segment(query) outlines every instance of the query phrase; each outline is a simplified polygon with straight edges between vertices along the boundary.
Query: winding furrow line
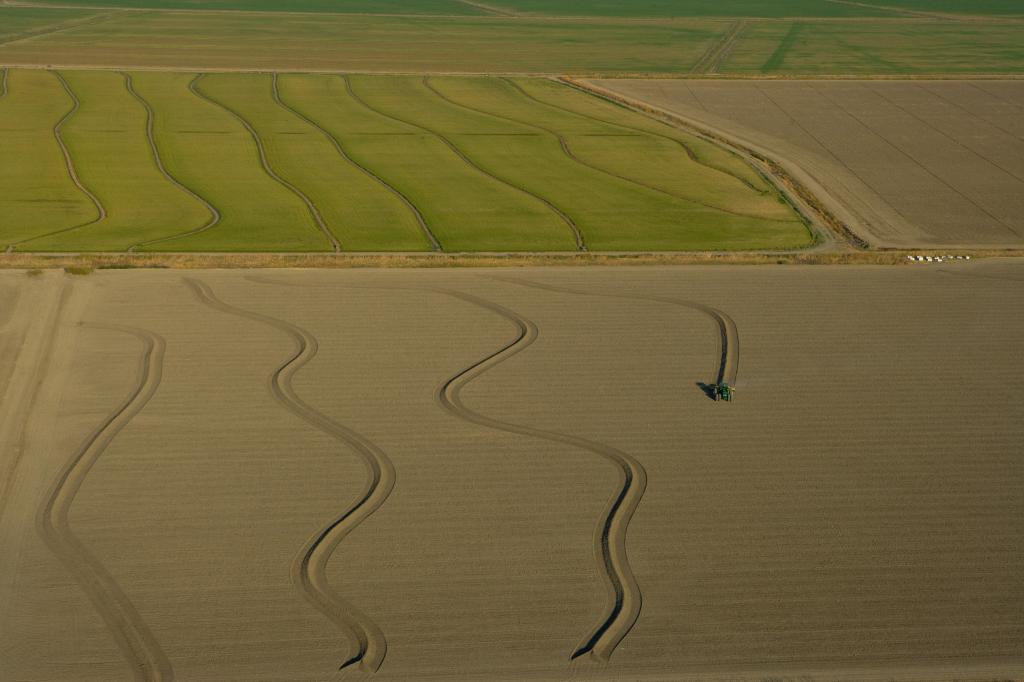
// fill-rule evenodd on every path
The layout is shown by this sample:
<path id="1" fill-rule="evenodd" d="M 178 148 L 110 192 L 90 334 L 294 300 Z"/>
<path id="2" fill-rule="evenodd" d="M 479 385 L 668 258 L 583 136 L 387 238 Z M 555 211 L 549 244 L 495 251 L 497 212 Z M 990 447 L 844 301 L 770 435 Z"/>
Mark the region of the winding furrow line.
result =
<path id="1" fill-rule="evenodd" d="M 163 358 L 166 344 L 162 337 L 147 330 L 121 326 L 91 324 L 92 328 L 119 331 L 134 336 L 142 343 L 143 349 L 136 382 L 130 394 L 119 407 L 112 412 L 75 453 L 62 470 L 39 511 L 37 518 L 37 527 L 44 541 L 64 563 L 86 593 L 103 619 L 132 668 L 136 679 L 155 682 L 166 682 L 175 679 L 171 663 L 131 601 L 101 563 L 73 533 L 68 518 L 70 509 L 89 472 L 113 440 L 153 397 L 161 382 Z"/>
<path id="2" fill-rule="evenodd" d="M 327 225 L 321 213 L 312 200 L 296 186 L 278 175 L 271 167 L 268 161 L 264 145 L 258 133 L 245 117 L 230 107 L 203 93 L 196 87 L 205 74 L 198 74 L 189 85 L 190 90 L 202 99 L 220 108 L 232 116 L 244 126 L 255 143 L 263 170 L 274 180 L 286 188 L 303 201 L 320 230 L 330 242 L 334 252 L 340 252 L 342 248 L 341 244 Z"/>
<path id="3" fill-rule="evenodd" d="M 34 236 L 9 244 L 6 249 L 7 253 L 13 252 L 18 245 L 37 239 L 64 233 L 93 225 L 102 221 L 107 217 L 107 211 L 96 195 L 85 186 L 78 176 L 68 148 L 62 137 L 62 130 L 67 121 L 71 119 L 80 107 L 80 101 L 66 80 L 60 72 L 53 71 L 65 92 L 72 100 L 73 106 L 58 122 L 52 130 L 63 155 L 66 170 L 73 184 L 90 200 L 97 212 L 97 216 L 93 219 L 74 226 Z"/>
<path id="4" fill-rule="evenodd" d="M 293 340 L 296 351 L 271 374 L 269 389 L 274 399 L 286 409 L 310 425 L 348 447 L 360 457 L 367 468 L 369 476 L 358 498 L 307 541 L 292 566 L 292 579 L 309 603 L 338 627 L 348 632 L 354 644 L 353 654 L 340 665 L 340 670 L 353 665 L 366 672 L 376 672 L 382 664 L 387 652 L 387 641 L 382 631 L 371 619 L 337 594 L 330 585 L 326 573 L 326 566 L 337 547 L 352 531 L 383 505 L 394 488 L 396 473 L 391 461 L 381 449 L 362 435 L 334 421 L 311 406 L 295 393 L 292 383 L 294 376 L 315 357 L 318 351 L 318 342 L 312 334 L 298 326 L 277 318 L 222 303 L 205 283 L 192 279 L 185 279 L 200 302 L 218 311 L 265 324 L 282 332 Z"/>
<path id="5" fill-rule="evenodd" d="M 578 437 L 498 420 L 471 410 L 461 401 L 461 390 L 480 375 L 529 347 L 540 334 L 534 323 L 509 309 L 473 295 L 453 290 L 432 289 L 437 292 L 459 299 L 497 314 L 513 324 L 517 331 L 516 337 L 500 349 L 457 373 L 438 389 L 437 399 L 443 408 L 460 419 L 489 428 L 572 446 L 597 455 L 615 466 L 620 476 L 620 485 L 612 498 L 595 535 L 595 548 L 609 592 L 612 598 L 602 619 L 572 652 L 571 659 L 589 655 L 600 661 L 606 662 L 637 621 L 642 607 L 642 594 L 628 560 L 626 541 L 628 525 L 640 502 L 647 486 L 647 474 L 642 464 L 630 455 L 607 445 Z"/>
<path id="6" fill-rule="evenodd" d="M 562 287 L 518 278 L 491 275 L 489 279 L 555 292 L 598 297 L 659 302 L 691 309 L 702 313 L 710 318 L 718 328 L 720 343 L 720 357 L 717 374 L 716 383 L 720 384 L 724 382 L 734 386 L 737 380 L 739 365 L 739 339 L 738 328 L 731 316 L 716 308 L 698 302 L 657 295 L 618 293 L 608 293 Z"/>
<path id="7" fill-rule="evenodd" d="M 209 221 L 201 227 L 185 232 L 138 243 L 129 247 L 127 252 L 134 252 L 136 249 L 154 244 L 195 235 L 203 232 L 217 225 L 221 219 L 221 215 L 218 209 L 210 202 L 198 193 L 185 185 L 172 175 L 164 165 L 154 134 L 155 113 L 150 103 L 139 94 L 134 88 L 131 73 L 122 72 L 127 90 L 145 109 L 147 116 L 146 131 L 149 144 L 154 161 L 159 171 L 167 180 L 199 202 L 210 212 L 211 217 Z"/>
<path id="8" fill-rule="evenodd" d="M 573 235 L 578 251 L 587 251 L 583 236 L 578 227 L 573 220 L 548 200 L 522 187 L 512 183 L 486 170 L 471 159 L 451 140 L 441 133 L 414 122 L 391 115 L 373 107 L 357 95 L 351 85 L 350 77 L 343 75 L 347 90 L 352 97 L 363 106 L 380 115 L 392 120 L 424 131 L 438 139 L 443 143 L 467 165 L 490 178 L 510 188 L 541 202 L 569 227 Z M 430 88 L 425 75 L 422 81 L 426 87 Z"/>
<path id="9" fill-rule="evenodd" d="M 548 133 L 557 139 L 564 155 L 574 162 L 592 170 L 627 183 L 662 194 L 676 200 L 682 201 L 736 216 L 773 222 L 796 222 L 792 220 L 786 220 L 755 215 L 733 210 L 674 193 L 656 186 L 606 169 L 586 161 L 577 156 L 572 150 L 566 137 L 554 129 L 536 123 L 497 114 L 452 100 L 436 89 L 425 80 L 426 86 L 439 97 L 452 105 L 502 120 L 528 126 Z M 523 92 L 518 86 L 507 79 L 503 79 L 521 92 Z"/>
<path id="10" fill-rule="evenodd" d="M 595 121 L 599 123 L 658 137 L 669 141 L 680 146 L 691 161 L 712 171 L 726 175 L 740 182 L 758 194 L 767 194 L 765 190 L 757 187 L 746 178 L 702 160 L 697 154 L 686 142 L 670 135 L 611 121 L 606 120 L 591 114 L 585 114 L 569 108 L 547 102 L 539 99 L 530 94 L 510 78 L 504 79 L 517 89 L 526 97 L 536 102 L 577 116 Z M 623 106 L 611 100 L 605 99 L 569 80 L 558 80 L 557 82 L 592 97 L 597 97 L 618 106 Z"/>
<path id="11" fill-rule="evenodd" d="M 394 195 L 406 206 L 413 215 L 434 250 L 439 252 L 443 251 L 441 244 L 429 227 L 422 213 L 409 197 L 367 167 L 354 160 L 346 151 L 338 138 L 318 123 L 284 102 L 281 97 L 278 86 L 278 73 L 274 72 L 272 79 L 272 89 L 275 102 L 280 106 L 318 130 L 328 139 L 342 158 L 369 177 L 377 182 Z"/>

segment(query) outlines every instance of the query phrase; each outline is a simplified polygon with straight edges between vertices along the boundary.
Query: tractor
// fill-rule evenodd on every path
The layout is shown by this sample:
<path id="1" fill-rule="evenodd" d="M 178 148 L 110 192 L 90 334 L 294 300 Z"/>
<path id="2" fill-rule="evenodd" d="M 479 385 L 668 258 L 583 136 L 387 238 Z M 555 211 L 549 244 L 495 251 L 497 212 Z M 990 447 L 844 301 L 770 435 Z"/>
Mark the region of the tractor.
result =
<path id="1" fill-rule="evenodd" d="M 733 394 L 735 389 L 725 382 L 713 385 L 714 398 L 716 401 L 720 400 L 722 401 L 731 402 L 733 398 Z"/>

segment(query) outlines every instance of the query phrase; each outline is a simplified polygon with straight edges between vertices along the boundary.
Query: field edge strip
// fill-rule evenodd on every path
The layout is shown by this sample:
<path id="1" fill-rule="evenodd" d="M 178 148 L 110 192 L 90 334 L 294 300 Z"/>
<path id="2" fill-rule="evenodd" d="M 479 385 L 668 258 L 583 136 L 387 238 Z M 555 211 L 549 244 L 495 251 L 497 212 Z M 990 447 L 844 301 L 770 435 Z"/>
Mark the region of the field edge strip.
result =
<path id="1" fill-rule="evenodd" d="M 115 438 L 147 404 L 155 394 L 161 382 L 166 343 L 160 335 L 144 329 L 106 324 L 82 324 L 87 327 L 130 334 L 143 344 L 136 381 L 127 397 L 92 433 L 64 466 L 38 512 L 37 528 L 45 543 L 65 565 L 90 599 L 138 678 L 153 682 L 169 682 L 175 678 L 172 665 L 132 602 L 102 564 L 74 534 L 68 520 L 70 508 L 89 472 Z"/>
<path id="2" fill-rule="evenodd" d="M 52 130 L 64 158 L 66 172 L 72 182 L 82 194 L 86 196 L 96 210 L 97 216 L 91 220 L 66 228 L 26 238 L 9 244 L 6 248 L 7 253 L 13 252 L 17 246 L 34 240 L 56 235 L 87 227 L 103 221 L 107 216 L 106 208 L 94 193 L 86 187 L 79 177 L 72 157 L 62 135 L 64 125 L 78 112 L 81 102 L 60 71 L 52 70 L 62 88 L 72 101 L 72 107 L 54 126 Z"/>
<path id="3" fill-rule="evenodd" d="M 239 112 L 200 90 L 198 86 L 200 81 L 208 74 L 200 72 L 190 83 L 190 90 L 204 100 L 218 107 L 236 119 L 249 133 L 256 146 L 261 165 L 265 173 L 273 180 L 288 190 L 303 202 L 318 228 L 332 246 L 333 251 L 338 252 L 342 251 L 341 243 L 328 226 L 321 213 L 311 198 L 296 186 L 276 173 L 271 166 L 267 158 L 265 146 L 259 134 L 249 121 Z"/>
<path id="4" fill-rule="evenodd" d="M 462 420 L 485 427 L 572 446 L 599 456 L 615 466 L 620 476 L 620 487 L 612 497 L 595 534 L 595 549 L 611 599 L 604 615 L 569 656 L 571 661 L 588 655 L 601 662 L 607 662 L 616 648 L 632 629 L 639 617 L 642 606 L 642 593 L 628 560 L 626 537 L 628 526 L 646 490 L 647 474 L 641 463 L 630 455 L 609 446 L 579 437 L 506 422 L 472 411 L 461 402 L 461 389 L 493 367 L 518 354 L 531 345 L 539 335 L 539 330 L 533 322 L 505 307 L 466 292 L 444 289 L 429 289 L 434 292 L 456 298 L 499 315 L 516 328 L 516 337 L 496 351 L 458 372 L 441 385 L 435 395 L 442 408 Z"/>
<path id="5" fill-rule="evenodd" d="M 154 134 L 155 112 L 150 103 L 135 90 L 131 74 L 127 72 L 122 72 L 127 90 L 145 109 L 147 116 L 146 132 L 152 155 L 159 172 L 171 183 L 201 203 L 210 213 L 210 220 L 198 228 L 185 232 L 137 243 L 128 247 L 127 252 L 133 252 L 140 248 L 155 244 L 191 236 L 204 232 L 214 227 L 220 222 L 222 217 L 220 211 L 208 200 L 173 176 L 164 165 Z"/>
<path id="6" fill-rule="evenodd" d="M 352 157 L 348 153 L 337 137 L 317 122 L 283 101 L 278 88 L 278 72 L 274 72 L 272 83 L 273 95 L 277 104 L 294 115 L 321 132 L 331 143 L 342 158 L 356 168 L 388 190 L 402 202 L 413 215 L 425 237 L 431 245 L 433 251 L 440 252 L 444 250 L 441 244 L 429 226 L 424 216 L 420 210 L 410 198 L 400 190 L 368 167 L 358 162 Z"/>
<path id="7" fill-rule="evenodd" d="M 284 408 L 307 423 L 355 452 L 367 468 L 369 476 L 358 498 L 308 540 L 292 564 L 292 580 L 308 602 L 337 626 L 348 631 L 356 645 L 354 653 L 339 666 L 339 670 L 354 666 L 369 674 L 379 670 L 387 653 L 388 646 L 386 637 L 374 621 L 336 593 L 330 586 L 326 573 L 327 564 L 340 543 L 358 526 L 381 507 L 390 495 L 396 482 L 396 472 L 388 456 L 372 442 L 360 434 L 334 421 L 305 402 L 292 387 L 292 378 L 317 355 L 319 345 L 316 337 L 306 330 L 285 320 L 234 306 L 221 301 L 207 284 L 197 279 L 183 278 L 186 284 L 202 304 L 221 312 L 264 324 L 284 333 L 292 339 L 296 349 L 291 356 L 276 368 L 270 378 L 269 390 L 273 398 Z"/>

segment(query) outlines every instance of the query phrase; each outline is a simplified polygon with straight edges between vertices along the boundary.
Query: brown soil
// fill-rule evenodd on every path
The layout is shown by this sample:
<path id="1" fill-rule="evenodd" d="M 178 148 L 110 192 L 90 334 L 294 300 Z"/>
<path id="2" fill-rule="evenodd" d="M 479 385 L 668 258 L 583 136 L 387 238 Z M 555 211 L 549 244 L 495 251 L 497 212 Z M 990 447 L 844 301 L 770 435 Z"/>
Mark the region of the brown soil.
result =
<path id="1" fill-rule="evenodd" d="M 1020 248 L 1024 243 L 1024 158 L 1020 111 L 1024 83 L 1017 81 L 703 81 L 697 80 L 621 81 L 595 81 L 595 85 L 660 108 L 764 151 L 788 170 L 797 169 L 815 179 L 814 193 L 837 208 L 834 212 L 873 245 L 888 247 Z"/>
<path id="2" fill-rule="evenodd" d="M 0 514 L 0 679 L 100 681 L 128 679 L 247 680 L 342 679 L 338 669 L 360 651 L 359 625 L 386 650 L 375 679 L 936 680 L 1016 679 L 1024 675 L 1024 484 L 1018 453 L 1024 438 L 1024 367 L 1020 362 L 1024 269 L 1018 260 L 992 261 L 904 267 L 524 268 L 518 270 L 96 271 L 87 276 L 0 271 L 0 303 L 15 310 L 0 331 L 0 376 L 9 375 L 0 411 L 0 480 L 8 481 Z M 361 506 L 374 479 L 374 447 L 395 467 L 394 490 Z M 634 510 L 617 507 L 629 478 L 612 453 L 647 476 Z M 712 402 L 698 384 L 716 381 L 724 369 L 739 389 L 733 404 Z M 322 533 L 360 508 L 367 514 L 338 537 Z M 569 661 L 590 638 L 602 649 Z M 721 311 L 736 327 L 725 331 L 710 311 Z M 294 570 L 309 555 L 311 573 Z"/>

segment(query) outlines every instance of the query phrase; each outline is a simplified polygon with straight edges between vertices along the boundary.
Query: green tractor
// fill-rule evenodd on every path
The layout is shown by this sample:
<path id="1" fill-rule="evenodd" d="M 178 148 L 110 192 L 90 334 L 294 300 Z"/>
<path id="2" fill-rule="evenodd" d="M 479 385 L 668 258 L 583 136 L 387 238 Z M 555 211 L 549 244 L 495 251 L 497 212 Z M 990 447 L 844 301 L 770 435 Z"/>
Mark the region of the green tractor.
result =
<path id="1" fill-rule="evenodd" d="M 719 400 L 729 402 L 733 401 L 734 388 L 724 382 L 713 386 L 715 401 Z"/>

